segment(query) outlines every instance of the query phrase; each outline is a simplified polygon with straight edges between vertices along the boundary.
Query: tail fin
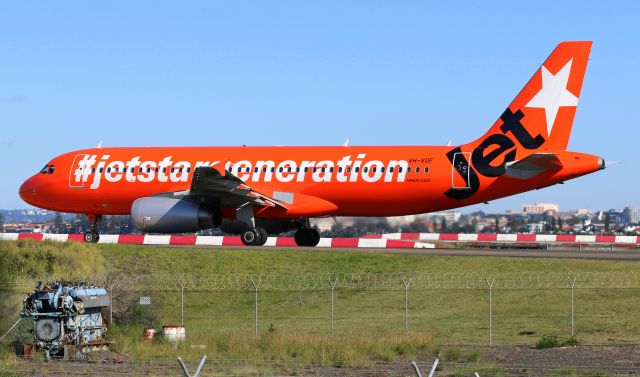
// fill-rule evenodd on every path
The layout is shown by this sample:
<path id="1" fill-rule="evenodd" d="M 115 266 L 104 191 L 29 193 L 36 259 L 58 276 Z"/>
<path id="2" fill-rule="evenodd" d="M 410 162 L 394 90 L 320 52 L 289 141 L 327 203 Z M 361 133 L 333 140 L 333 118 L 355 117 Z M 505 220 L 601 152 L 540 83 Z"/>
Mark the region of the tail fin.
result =
<path id="1" fill-rule="evenodd" d="M 517 146 L 521 146 L 530 151 L 535 150 L 565 150 L 568 143 L 592 44 L 591 41 L 561 42 L 537 71 L 488 132 L 481 138 L 470 144 L 475 147 L 484 142 L 492 135 L 499 134 L 504 134 L 513 139 Z"/>

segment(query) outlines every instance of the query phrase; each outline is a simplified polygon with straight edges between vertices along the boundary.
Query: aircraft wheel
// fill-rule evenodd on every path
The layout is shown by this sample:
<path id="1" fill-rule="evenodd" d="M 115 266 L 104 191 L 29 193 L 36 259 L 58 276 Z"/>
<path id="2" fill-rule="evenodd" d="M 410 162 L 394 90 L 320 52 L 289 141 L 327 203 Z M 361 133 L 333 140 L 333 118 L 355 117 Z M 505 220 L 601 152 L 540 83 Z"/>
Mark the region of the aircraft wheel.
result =
<path id="1" fill-rule="evenodd" d="M 99 234 L 96 232 L 92 230 L 88 231 L 87 230 L 84 234 L 84 241 L 88 243 L 97 243 L 99 240 Z"/>
<path id="2" fill-rule="evenodd" d="M 319 232 L 315 229 L 314 228 L 310 228 L 309 230 L 311 235 L 311 241 L 309 246 L 313 246 L 313 247 L 317 246 L 320 240 L 320 236 Z"/>
<path id="3" fill-rule="evenodd" d="M 242 233 L 241 238 L 242 243 L 247 246 L 252 246 L 257 245 L 260 241 L 260 234 L 256 228 L 252 227 L 250 227 Z"/>
<path id="4" fill-rule="evenodd" d="M 316 246 L 319 242 L 320 236 L 317 230 L 312 228 L 303 228 L 296 232 L 294 237 L 295 241 L 298 246 Z"/>
<path id="5" fill-rule="evenodd" d="M 263 246 L 266 242 L 268 238 L 268 234 L 266 230 L 264 228 L 260 227 L 256 227 L 256 231 L 257 230 L 259 235 L 259 239 L 256 245 L 261 246 Z"/>

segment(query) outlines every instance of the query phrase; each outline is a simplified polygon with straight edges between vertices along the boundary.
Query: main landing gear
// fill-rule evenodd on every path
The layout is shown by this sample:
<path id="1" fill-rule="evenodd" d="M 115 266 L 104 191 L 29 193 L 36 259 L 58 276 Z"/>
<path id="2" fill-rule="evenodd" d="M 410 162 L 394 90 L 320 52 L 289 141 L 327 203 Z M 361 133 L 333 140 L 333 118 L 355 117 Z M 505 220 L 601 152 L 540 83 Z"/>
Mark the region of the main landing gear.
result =
<path id="1" fill-rule="evenodd" d="M 265 229 L 261 227 L 248 227 L 241 235 L 241 239 L 244 245 L 251 246 L 261 246 L 265 244 L 267 240 L 268 235 Z"/>
<path id="2" fill-rule="evenodd" d="M 268 236 L 267 231 L 263 228 L 255 225 L 253 206 L 249 204 L 246 204 L 236 209 L 236 219 L 248 225 L 247 227 L 241 234 L 241 240 L 244 245 L 249 246 L 261 246 L 266 243 Z"/>
<path id="3" fill-rule="evenodd" d="M 302 228 L 297 230 L 294 237 L 295 241 L 298 246 L 309 246 L 313 247 L 318 245 L 320 238 L 319 232 L 313 228 Z"/>
<path id="4" fill-rule="evenodd" d="M 249 246 L 261 246 L 266 243 L 268 236 L 267 232 L 264 228 L 255 225 L 255 221 L 253 208 L 250 204 L 239 206 L 236 210 L 236 220 L 246 224 L 246 228 L 241 234 L 241 240 L 244 245 Z M 294 237 L 295 241 L 298 246 L 305 246 L 312 247 L 318 245 L 320 240 L 320 236 L 317 230 L 311 227 L 309 219 L 303 219 L 300 221 L 296 220 L 291 222 L 282 230 L 287 230 L 297 226 L 297 230 Z"/>
<path id="5" fill-rule="evenodd" d="M 91 228 L 84 233 L 84 241 L 88 243 L 97 243 L 99 240 L 99 234 L 97 228 L 98 223 L 102 220 L 102 215 L 88 215 L 89 220 L 93 222 L 92 223 Z"/>
<path id="6" fill-rule="evenodd" d="M 316 247 L 320 240 L 319 232 L 316 229 L 311 227 L 309 219 L 305 219 L 300 223 L 298 223 L 298 229 L 294 236 L 295 241 L 298 246 Z"/>

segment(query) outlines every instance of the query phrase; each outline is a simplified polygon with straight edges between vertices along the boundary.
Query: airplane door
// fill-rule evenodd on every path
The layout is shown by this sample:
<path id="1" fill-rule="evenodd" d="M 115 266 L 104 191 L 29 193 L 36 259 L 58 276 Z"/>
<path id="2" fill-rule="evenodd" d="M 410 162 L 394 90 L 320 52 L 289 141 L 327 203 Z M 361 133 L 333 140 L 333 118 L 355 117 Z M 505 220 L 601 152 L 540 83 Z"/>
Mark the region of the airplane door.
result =
<path id="1" fill-rule="evenodd" d="M 88 176 L 90 172 L 85 170 L 89 168 L 84 168 L 80 166 L 80 161 L 90 155 L 86 154 L 77 154 L 74 158 L 73 162 L 70 169 L 69 176 L 69 188 L 79 189 L 84 188 L 85 181 Z"/>
<path id="2" fill-rule="evenodd" d="M 469 177 L 470 173 L 469 162 L 471 158 L 471 152 L 456 152 L 453 157 L 452 174 L 452 189 L 470 189 L 470 181 Z"/>

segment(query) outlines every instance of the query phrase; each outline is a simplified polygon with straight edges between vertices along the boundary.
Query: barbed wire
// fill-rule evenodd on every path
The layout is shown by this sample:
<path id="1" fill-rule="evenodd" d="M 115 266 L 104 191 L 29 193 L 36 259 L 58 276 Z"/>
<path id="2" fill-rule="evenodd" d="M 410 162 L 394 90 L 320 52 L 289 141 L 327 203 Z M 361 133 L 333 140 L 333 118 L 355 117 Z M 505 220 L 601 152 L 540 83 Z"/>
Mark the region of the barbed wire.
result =
<path id="1" fill-rule="evenodd" d="M 499 273 L 477 272 L 417 273 L 405 272 L 386 273 L 348 272 L 301 274 L 252 274 L 248 273 L 228 274 L 215 274 L 203 276 L 169 275 L 135 275 L 109 274 L 105 277 L 88 277 L 82 280 L 114 290 L 180 291 L 179 281 L 184 285 L 186 291 L 295 291 L 319 291 L 337 289 L 367 290 L 474 289 L 488 289 L 488 284 L 493 282 L 492 289 L 562 289 L 569 288 L 569 280 L 575 279 L 575 288 L 640 288 L 640 273 L 627 271 L 613 272 L 582 271 L 574 272 L 507 272 Z M 34 281 L 54 281 L 55 277 L 49 276 L 44 278 L 24 279 L 0 282 L 0 290 L 32 291 Z"/>

